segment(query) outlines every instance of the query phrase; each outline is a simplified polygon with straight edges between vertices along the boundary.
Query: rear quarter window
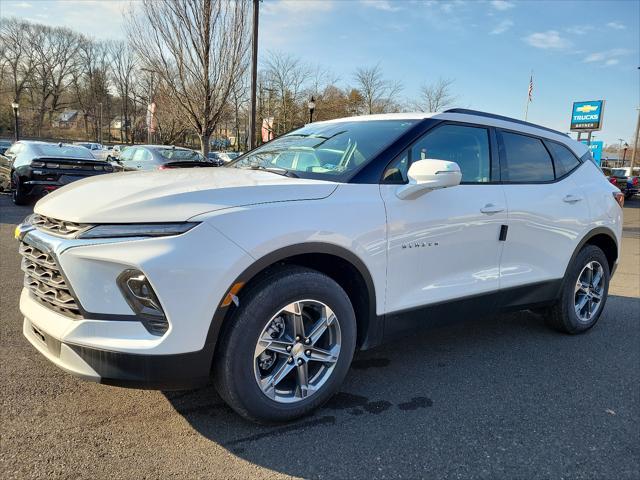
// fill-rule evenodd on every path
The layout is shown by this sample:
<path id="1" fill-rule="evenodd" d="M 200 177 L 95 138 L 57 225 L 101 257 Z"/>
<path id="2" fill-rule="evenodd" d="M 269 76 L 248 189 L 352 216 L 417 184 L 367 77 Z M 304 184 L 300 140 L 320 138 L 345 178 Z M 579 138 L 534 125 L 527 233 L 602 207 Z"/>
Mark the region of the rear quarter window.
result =
<path id="1" fill-rule="evenodd" d="M 580 163 L 576 156 L 565 146 L 554 142 L 547 142 L 547 146 L 553 157 L 555 168 L 556 178 L 563 176 L 575 169 Z"/>

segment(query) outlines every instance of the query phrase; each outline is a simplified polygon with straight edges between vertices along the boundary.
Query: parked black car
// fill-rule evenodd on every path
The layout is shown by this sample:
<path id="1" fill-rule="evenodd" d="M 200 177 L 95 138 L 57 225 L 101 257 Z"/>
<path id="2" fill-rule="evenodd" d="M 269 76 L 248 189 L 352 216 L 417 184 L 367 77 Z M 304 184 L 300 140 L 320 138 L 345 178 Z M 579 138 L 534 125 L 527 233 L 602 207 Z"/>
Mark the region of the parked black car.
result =
<path id="1" fill-rule="evenodd" d="M 114 166 L 120 171 L 149 170 L 162 170 L 176 168 L 210 167 L 216 166 L 213 162 L 208 160 L 200 153 L 190 149 L 179 147 L 163 145 L 138 145 L 129 147 L 122 151 Z"/>
<path id="2" fill-rule="evenodd" d="M 20 141 L 13 144 L 0 158 L 0 188 L 10 189 L 14 203 L 19 205 L 26 204 L 31 198 L 47 193 L 76 180 L 95 175 L 113 172 L 113 166 L 107 162 L 96 160 L 88 149 L 80 146 L 59 143 L 59 144 L 36 141 Z"/>

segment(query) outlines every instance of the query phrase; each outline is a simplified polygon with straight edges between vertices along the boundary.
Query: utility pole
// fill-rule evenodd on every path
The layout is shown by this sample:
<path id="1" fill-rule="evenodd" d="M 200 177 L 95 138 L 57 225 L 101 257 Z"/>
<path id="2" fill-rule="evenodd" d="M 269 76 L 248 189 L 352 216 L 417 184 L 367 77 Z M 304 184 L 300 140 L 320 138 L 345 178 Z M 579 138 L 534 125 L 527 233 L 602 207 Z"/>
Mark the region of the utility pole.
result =
<path id="1" fill-rule="evenodd" d="M 633 149 L 630 166 L 631 168 L 631 174 L 633 174 L 633 169 L 636 163 L 638 156 L 639 141 L 640 123 L 640 108 L 637 108 L 638 114 L 634 138 Z"/>
<path id="2" fill-rule="evenodd" d="M 99 102 L 100 109 L 99 126 L 98 141 L 101 145 L 102 144 L 102 140 L 103 120 L 103 103 Z"/>
<path id="3" fill-rule="evenodd" d="M 630 166 L 630 172 L 633 176 L 633 169 L 635 165 L 636 160 L 638 157 L 639 138 L 640 126 L 640 107 L 637 108 L 638 116 L 636 125 L 635 134 L 633 140 L 633 151 Z M 637 69 L 640 70 L 640 65 Z"/>
<path id="4" fill-rule="evenodd" d="M 252 32 L 251 83 L 251 93 L 249 131 L 249 151 L 256 147 L 256 107 L 257 85 L 257 67 L 258 45 L 258 33 L 259 11 L 259 0 L 253 0 L 253 13 Z"/>
<path id="5" fill-rule="evenodd" d="M 15 142 L 19 141 L 19 114 L 18 116 L 19 105 L 17 100 L 11 103 L 14 115 L 14 136 Z"/>

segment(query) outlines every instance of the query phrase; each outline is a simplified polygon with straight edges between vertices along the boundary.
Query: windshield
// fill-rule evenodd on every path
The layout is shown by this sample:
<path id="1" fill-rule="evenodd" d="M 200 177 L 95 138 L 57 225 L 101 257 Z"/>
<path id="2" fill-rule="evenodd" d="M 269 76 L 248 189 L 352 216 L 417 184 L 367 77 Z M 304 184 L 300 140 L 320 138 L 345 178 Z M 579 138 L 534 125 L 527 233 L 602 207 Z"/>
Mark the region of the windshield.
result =
<path id="1" fill-rule="evenodd" d="M 270 168 L 296 172 L 297 176 L 333 180 L 345 179 L 347 175 L 354 172 L 369 161 L 385 147 L 417 123 L 417 120 L 377 120 L 373 121 L 352 121 L 311 124 L 276 139 L 248 153 L 226 166 L 233 168 Z"/>
<path id="2" fill-rule="evenodd" d="M 627 174 L 625 169 L 613 169 L 612 171 L 612 175 L 615 176 L 619 177 L 626 176 Z"/>
<path id="3" fill-rule="evenodd" d="M 165 148 L 156 150 L 162 157 L 168 160 L 175 161 L 204 161 L 204 157 L 198 152 L 192 150 L 184 149 Z"/>
<path id="4" fill-rule="evenodd" d="M 34 144 L 34 148 L 38 152 L 39 156 L 48 157 L 66 157 L 95 160 L 91 152 L 86 147 L 75 145 L 70 145 L 62 144 L 64 145 L 52 144 Z"/>

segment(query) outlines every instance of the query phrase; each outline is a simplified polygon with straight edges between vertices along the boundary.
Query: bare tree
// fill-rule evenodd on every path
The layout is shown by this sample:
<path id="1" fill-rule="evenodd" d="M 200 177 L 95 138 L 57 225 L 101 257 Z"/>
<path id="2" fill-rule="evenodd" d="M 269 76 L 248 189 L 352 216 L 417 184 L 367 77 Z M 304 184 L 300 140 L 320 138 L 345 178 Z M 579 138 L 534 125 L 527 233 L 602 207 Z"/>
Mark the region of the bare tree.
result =
<path id="1" fill-rule="evenodd" d="M 457 101 L 457 97 L 451 93 L 451 88 L 454 82 L 452 79 L 439 78 L 434 84 L 425 84 L 421 87 L 420 94 L 420 98 L 416 103 L 416 107 L 419 111 L 428 112 L 437 112 L 453 105 Z"/>
<path id="2" fill-rule="evenodd" d="M 131 107 L 133 91 L 133 85 L 135 81 L 135 75 L 136 59 L 133 50 L 128 43 L 121 41 L 115 41 L 108 44 L 108 49 L 110 56 L 112 67 L 112 75 L 113 83 L 117 91 L 121 105 L 120 111 L 121 117 L 120 142 L 128 143 L 130 136 L 129 134 L 131 122 Z M 122 133 L 123 128 L 124 126 L 124 136 Z"/>
<path id="3" fill-rule="evenodd" d="M 108 74 L 110 70 L 108 51 L 105 43 L 89 39 L 83 39 L 79 47 L 80 66 L 74 73 L 72 80 L 77 101 L 83 113 L 86 133 L 88 134 L 88 125 L 91 121 L 93 138 L 98 142 L 102 129 L 105 109 L 107 113 L 106 118 L 110 120 L 110 109 L 109 81 Z"/>
<path id="4" fill-rule="evenodd" d="M 299 107 L 302 102 L 302 95 L 305 89 L 305 85 L 311 75 L 310 68 L 298 58 L 281 52 L 268 52 L 264 75 L 270 88 L 275 96 L 278 105 L 275 126 L 276 134 L 285 133 L 306 120 L 301 116 Z"/>
<path id="5" fill-rule="evenodd" d="M 246 71 L 248 39 L 248 2 L 228 0 L 141 0 L 137 10 L 140 14 L 130 17 L 127 27 L 132 44 L 141 58 L 145 60 L 170 91 L 172 97 L 199 136 L 202 153 L 206 156 L 210 147 L 210 138 L 224 112 L 231 93 L 238 79 Z"/>
<path id="6" fill-rule="evenodd" d="M 14 100 L 19 101 L 22 95 L 29 85 L 30 80 L 36 65 L 36 58 L 33 47 L 33 38 L 34 32 L 31 23 L 12 18 L 8 19 L 1 18 L 0 23 L 0 51 L 2 51 L 3 77 L 6 75 L 10 79 L 11 91 Z"/>
<path id="7" fill-rule="evenodd" d="M 372 67 L 362 68 L 358 68 L 354 75 L 356 86 L 363 99 L 368 114 L 379 113 L 384 113 L 390 110 L 393 105 L 397 103 L 396 97 L 403 88 L 401 82 L 387 80 L 383 77 L 383 73 L 379 64 Z"/>

